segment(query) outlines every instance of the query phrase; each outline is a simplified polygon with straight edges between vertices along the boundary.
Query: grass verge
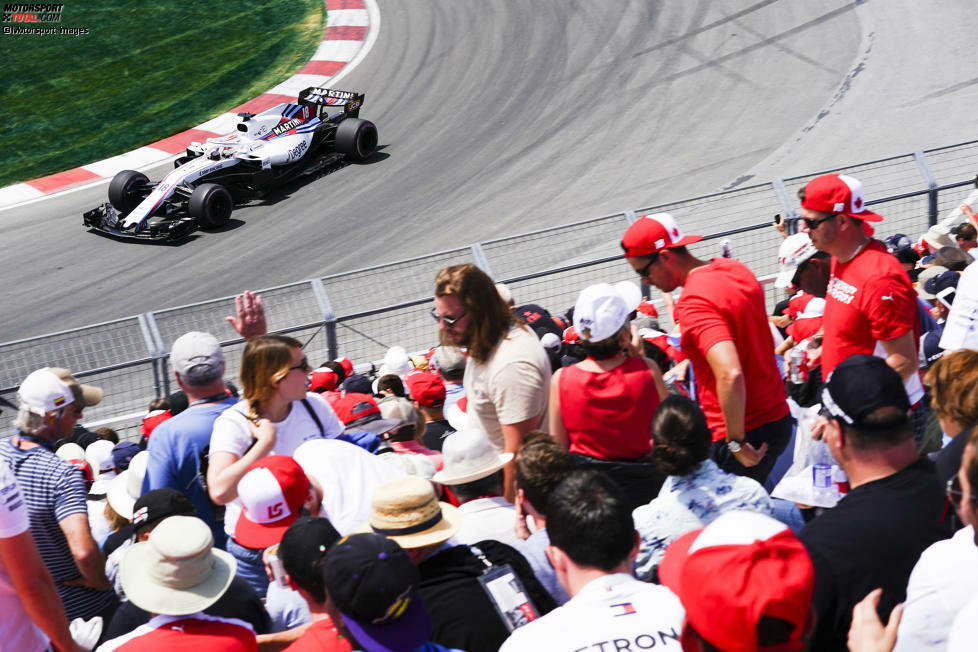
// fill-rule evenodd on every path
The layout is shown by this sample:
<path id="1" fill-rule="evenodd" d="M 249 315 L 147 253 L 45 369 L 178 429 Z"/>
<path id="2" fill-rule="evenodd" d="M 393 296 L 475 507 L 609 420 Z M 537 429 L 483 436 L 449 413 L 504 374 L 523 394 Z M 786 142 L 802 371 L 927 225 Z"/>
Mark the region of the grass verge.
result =
<path id="1" fill-rule="evenodd" d="M 0 34 L 0 57 L 5 72 L 0 79 L 0 124 L 5 124 L 6 136 L 0 140 L 0 187 L 68 169 L 125 152 L 195 126 L 268 90 L 300 69 L 313 55 L 326 28 L 326 12 L 323 0 L 224 0 L 218 3 L 189 3 L 167 0 L 149 4 L 141 0 L 119 0 L 112 3 L 65 3 L 61 23 L 16 24 L 22 26 L 89 30 L 87 34 Z"/>

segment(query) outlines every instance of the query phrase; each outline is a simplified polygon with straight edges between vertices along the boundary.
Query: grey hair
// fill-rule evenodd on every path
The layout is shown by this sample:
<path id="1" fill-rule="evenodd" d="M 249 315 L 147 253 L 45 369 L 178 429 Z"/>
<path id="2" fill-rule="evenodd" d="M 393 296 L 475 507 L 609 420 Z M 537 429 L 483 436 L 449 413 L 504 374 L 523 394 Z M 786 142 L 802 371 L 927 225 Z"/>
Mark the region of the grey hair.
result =
<path id="1" fill-rule="evenodd" d="M 23 433 L 30 435 L 39 435 L 44 431 L 47 425 L 45 419 L 45 415 L 38 415 L 30 411 L 27 407 L 21 406 L 13 422 L 13 426 Z M 64 408 L 55 411 L 60 415 Z"/>

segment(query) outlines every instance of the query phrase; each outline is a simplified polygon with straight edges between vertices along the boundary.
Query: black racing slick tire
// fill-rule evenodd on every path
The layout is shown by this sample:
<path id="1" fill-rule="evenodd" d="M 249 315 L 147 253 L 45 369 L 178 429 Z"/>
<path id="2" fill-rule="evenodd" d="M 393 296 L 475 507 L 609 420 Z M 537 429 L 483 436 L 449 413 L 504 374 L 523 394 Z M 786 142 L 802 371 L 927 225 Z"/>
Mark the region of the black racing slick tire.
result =
<path id="1" fill-rule="evenodd" d="M 370 121 L 357 118 L 345 118 L 337 127 L 335 138 L 336 150 L 350 160 L 361 161 L 365 160 L 375 153 L 378 145 L 378 134 L 376 126 Z"/>
<path id="2" fill-rule="evenodd" d="M 110 183 L 108 190 L 109 201 L 114 208 L 121 213 L 129 213 L 149 194 L 150 190 L 148 186 L 149 182 L 148 178 L 139 171 L 123 170 L 116 174 Z"/>
<path id="3" fill-rule="evenodd" d="M 199 186 L 194 189 L 189 200 L 188 207 L 189 214 L 196 219 L 202 228 L 215 229 L 225 226 L 229 221 L 233 206 L 233 199 L 229 191 L 224 187 L 218 184 L 207 183 Z"/>

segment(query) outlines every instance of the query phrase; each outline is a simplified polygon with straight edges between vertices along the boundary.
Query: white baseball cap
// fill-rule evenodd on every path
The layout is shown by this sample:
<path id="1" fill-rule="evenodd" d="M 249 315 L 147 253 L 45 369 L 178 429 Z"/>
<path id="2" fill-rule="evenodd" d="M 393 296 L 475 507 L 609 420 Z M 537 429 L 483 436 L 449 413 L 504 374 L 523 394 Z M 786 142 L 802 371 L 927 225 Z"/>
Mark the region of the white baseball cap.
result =
<path id="1" fill-rule="evenodd" d="M 33 372 L 26 377 L 19 387 L 17 394 L 21 407 L 25 408 L 34 414 L 42 416 L 50 412 L 58 410 L 74 402 L 74 395 L 69 386 L 63 381 L 49 368 L 43 368 Z"/>
<path id="2" fill-rule="evenodd" d="M 776 288 L 784 288 L 789 286 L 799 266 L 818 252 L 807 233 L 801 232 L 789 236 L 784 240 L 779 248 L 778 258 L 780 269 L 774 284 Z"/>
<path id="3" fill-rule="evenodd" d="M 574 327 L 581 339 L 586 341 L 593 342 L 601 341 L 614 335 L 625 325 L 630 312 L 624 299 L 618 289 L 607 283 L 599 283 L 586 288 L 581 292 L 575 305 L 573 319 Z"/>

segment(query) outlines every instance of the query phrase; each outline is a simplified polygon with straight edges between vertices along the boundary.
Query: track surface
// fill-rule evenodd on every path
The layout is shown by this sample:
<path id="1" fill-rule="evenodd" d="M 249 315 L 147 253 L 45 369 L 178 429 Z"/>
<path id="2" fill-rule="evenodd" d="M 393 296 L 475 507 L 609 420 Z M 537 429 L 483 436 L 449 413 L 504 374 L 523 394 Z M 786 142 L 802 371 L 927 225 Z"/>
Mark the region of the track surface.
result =
<path id="1" fill-rule="evenodd" d="M 237 209 L 227 232 L 205 234 L 178 247 L 120 243 L 89 234 L 81 226 L 81 212 L 104 201 L 107 183 L 0 212 L 0 256 L 5 274 L 0 315 L 0 341 L 8 341 L 129 315 L 405 258 L 487 239 L 735 186 L 974 138 L 974 108 L 978 103 L 977 55 L 973 43 L 978 17 L 968 1 L 945 0 L 936 7 L 913 0 L 813 0 L 645 1 L 491 0 L 475 3 L 440 0 L 379 0 L 382 17 L 379 39 L 366 59 L 336 86 L 368 93 L 362 115 L 378 124 L 383 150 L 374 161 L 289 187 L 265 201 Z"/>

